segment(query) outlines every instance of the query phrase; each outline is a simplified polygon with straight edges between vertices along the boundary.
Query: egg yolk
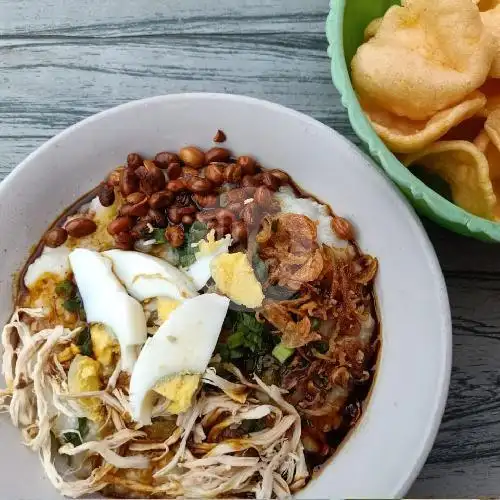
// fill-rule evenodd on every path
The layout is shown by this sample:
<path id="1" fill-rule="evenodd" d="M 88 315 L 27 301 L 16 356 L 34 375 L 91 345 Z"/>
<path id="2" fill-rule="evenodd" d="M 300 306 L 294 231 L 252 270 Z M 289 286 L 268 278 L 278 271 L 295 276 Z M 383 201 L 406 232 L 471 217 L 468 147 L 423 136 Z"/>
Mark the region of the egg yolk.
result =
<path id="1" fill-rule="evenodd" d="M 219 240 L 215 241 L 215 229 L 210 230 L 205 239 L 200 240 L 198 243 L 198 250 L 195 254 L 197 259 L 204 256 L 209 256 L 213 254 L 224 244 L 226 240 L 224 239 Z"/>
<path id="2" fill-rule="evenodd" d="M 180 374 L 160 382 L 155 385 L 153 390 L 166 398 L 170 402 L 167 408 L 170 413 L 177 414 L 185 412 L 191 405 L 193 397 L 199 385 L 201 376 L 198 374 Z"/>
<path id="3" fill-rule="evenodd" d="M 264 297 L 261 284 L 257 279 L 245 253 L 239 252 L 230 254 L 226 253 L 215 257 L 211 264 L 211 273 L 216 285 L 220 292 L 236 303 L 251 308 L 256 308 L 262 305 Z"/>
<path id="4" fill-rule="evenodd" d="M 63 363 L 69 361 L 75 357 L 76 355 L 80 353 L 80 350 L 78 346 L 72 343 L 70 345 L 57 354 L 57 358 L 59 362 Z"/>
<path id="5" fill-rule="evenodd" d="M 90 330 L 93 352 L 97 361 L 105 368 L 114 366 L 117 357 L 120 353 L 120 348 L 114 336 L 109 331 L 105 325 L 96 323 L 91 326 Z"/>
<path id="6" fill-rule="evenodd" d="M 157 302 L 157 306 L 158 318 L 162 323 L 166 321 L 170 316 L 173 311 L 179 306 L 181 302 L 177 300 L 166 297 L 158 297 Z"/>
<path id="7" fill-rule="evenodd" d="M 70 328 L 74 328 L 78 320 L 78 315 L 65 309 L 64 304 L 64 298 L 58 295 L 56 291 L 57 286 L 64 278 L 52 273 L 46 273 L 42 274 L 29 288 L 23 300 L 23 307 L 41 307 L 45 308 L 46 312 L 45 318 L 48 325 L 53 325 L 62 324 L 66 327 Z"/>
<path id="8" fill-rule="evenodd" d="M 73 360 L 68 371 L 68 388 L 70 393 L 76 394 L 86 392 L 97 391 L 101 390 L 102 383 L 100 377 L 100 363 L 90 357 L 78 354 Z M 87 417 L 94 422 L 98 422 L 102 420 L 103 416 L 103 409 L 101 401 L 97 397 L 79 398 L 78 401 L 84 410 Z"/>

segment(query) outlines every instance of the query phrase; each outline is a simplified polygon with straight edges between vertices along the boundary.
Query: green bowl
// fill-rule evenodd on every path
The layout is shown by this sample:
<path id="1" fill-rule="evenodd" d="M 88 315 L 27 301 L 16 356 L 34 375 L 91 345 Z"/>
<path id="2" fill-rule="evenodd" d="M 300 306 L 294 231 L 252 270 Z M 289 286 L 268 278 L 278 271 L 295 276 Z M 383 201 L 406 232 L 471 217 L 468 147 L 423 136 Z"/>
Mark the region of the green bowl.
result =
<path id="1" fill-rule="evenodd" d="M 417 177 L 396 158 L 377 135 L 362 111 L 350 79 L 350 62 L 358 47 L 363 41 L 364 29 L 374 18 L 382 16 L 391 5 L 399 4 L 398 0 L 331 0 L 330 11 L 326 24 L 326 31 L 329 44 L 328 53 L 331 59 L 331 71 L 334 84 L 340 93 L 343 106 L 347 109 L 350 122 L 356 134 L 367 146 L 371 155 L 378 162 L 389 177 L 394 181 L 420 214 L 428 217 L 444 227 L 460 234 L 488 242 L 500 242 L 500 224 L 492 222 L 469 213 L 452 203 Z"/>

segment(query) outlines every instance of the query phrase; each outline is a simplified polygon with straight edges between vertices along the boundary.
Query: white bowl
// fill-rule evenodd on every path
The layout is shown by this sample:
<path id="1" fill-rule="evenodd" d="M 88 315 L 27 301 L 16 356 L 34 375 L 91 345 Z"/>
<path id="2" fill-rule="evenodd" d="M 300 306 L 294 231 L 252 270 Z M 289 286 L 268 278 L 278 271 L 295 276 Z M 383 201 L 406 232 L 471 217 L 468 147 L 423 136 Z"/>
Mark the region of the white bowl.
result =
<path id="1" fill-rule="evenodd" d="M 404 495 L 421 468 L 432 446 L 444 408 L 450 376 L 451 342 L 450 314 L 445 285 L 434 251 L 415 213 L 371 161 L 337 133 L 311 118 L 278 105 L 245 97 L 214 94 L 182 94 L 151 98 L 122 105 L 91 117 L 71 127 L 46 143 L 19 165 L 0 186 L 0 257 L 0 320 L 6 321 L 12 310 L 12 274 L 18 271 L 47 227 L 63 209 L 97 184 L 133 150 L 151 155 L 160 150 L 174 150 L 184 145 L 193 144 L 208 148 L 217 129 L 223 129 L 229 137 L 226 145 L 237 154 L 254 154 L 266 167 L 285 169 L 305 189 L 331 205 L 335 212 L 355 222 L 360 248 L 379 258 L 380 270 L 376 284 L 382 327 L 382 348 L 375 384 L 362 419 L 327 466 L 297 497 L 304 498 L 390 498 Z M 55 491 L 45 478 L 36 456 L 21 445 L 18 432 L 4 415 L 0 422 L 1 462 L 0 481 L 3 498 L 55 499 Z"/>

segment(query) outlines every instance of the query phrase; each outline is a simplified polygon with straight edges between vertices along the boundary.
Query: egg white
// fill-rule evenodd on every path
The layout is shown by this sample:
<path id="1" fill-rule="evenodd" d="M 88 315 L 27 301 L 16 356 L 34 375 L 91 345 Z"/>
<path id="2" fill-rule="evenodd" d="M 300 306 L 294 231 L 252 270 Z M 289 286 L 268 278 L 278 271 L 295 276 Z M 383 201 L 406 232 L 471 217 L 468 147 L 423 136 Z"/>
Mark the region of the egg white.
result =
<path id="1" fill-rule="evenodd" d="M 70 252 L 69 259 L 76 283 L 82 299 L 88 323 L 101 323 L 110 329 L 117 338 L 120 346 L 122 369 L 130 372 L 135 362 L 139 348 L 145 342 L 147 335 L 146 319 L 141 304 L 129 295 L 112 272 L 112 265 L 109 259 L 95 251 L 79 248 Z"/>
<path id="2" fill-rule="evenodd" d="M 197 295 L 197 290 L 190 278 L 185 273 L 166 261 L 156 257 L 139 252 L 113 249 L 102 253 L 111 260 L 114 272 L 130 294 L 138 300 L 143 301 L 151 298 L 163 296 L 178 300 L 183 300 Z"/>
<path id="3" fill-rule="evenodd" d="M 215 257 L 229 251 L 229 248 L 232 243 L 232 239 L 228 234 L 226 237 L 220 240 L 215 241 L 209 246 L 211 250 L 206 253 L 198 253 L 196 256 L 196 261 L 187 268 L 186 272 L 193 282 L 197 290 L 202 289 L 207 283 L 211 277 L 211 264 Z"/>
<path id="4" fill-rule="evenodd" d="M 56 248 L 44 247 L 44 248 L 40 256 L 33 261 L 28 267 L 24 277 L 24 282 L 26 287 L 30 288 L 45 274 L 51 274 L 57 276 L 62 280 L 66 277 L 70 270 L 70 266 L 68 258 L 70 251 L 67 247 L 61 246 Z"/>
<path id="5" fill-rule="evenodd" d="M 228 298 L 215 294 L 205 294 L 183 301 L 181 305 L 172 312 L 167 320 L 160 327 L 153 337 L 149 338 L 141 351 L 132 373 L 130 384 L 130 401 L 133 419 L 146 426 L 151 422 L 152 404 L 155 396 L 152 389 L 158 382 L 179 374 L 203 374 L 207 367 L 218 339 L 229 304 Z"/>

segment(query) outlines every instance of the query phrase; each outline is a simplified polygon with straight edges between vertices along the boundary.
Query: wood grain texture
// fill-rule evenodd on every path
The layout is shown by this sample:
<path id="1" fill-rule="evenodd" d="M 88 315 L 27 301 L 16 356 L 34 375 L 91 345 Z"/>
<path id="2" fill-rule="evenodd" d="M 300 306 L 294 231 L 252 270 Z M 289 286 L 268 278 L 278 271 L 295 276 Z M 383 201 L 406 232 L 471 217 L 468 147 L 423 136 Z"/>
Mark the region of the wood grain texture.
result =
<path id="1" fill-rule="evenodd" d="M 0 180 L 28 154 L 50 137 L 79 120 L 101 110 L 130 100 L 159 94 L 190 91 L 213 91 L 246 94 L 278 102 L 311 115 L 357 142 L 330 79 L 324 24 L 328 8 L 327 0 L 161 0 L 126 2 L 119 0 L 0 0 Z M 449 402 L 436 444 L 409 496 L 428 497 L 467 497 L 500 494 L 500 357 L 500 254 L 498 247 L 467 240 L 425 223 L 444 269 L 452 307 L 454 330 L 454 360 Z"/>

